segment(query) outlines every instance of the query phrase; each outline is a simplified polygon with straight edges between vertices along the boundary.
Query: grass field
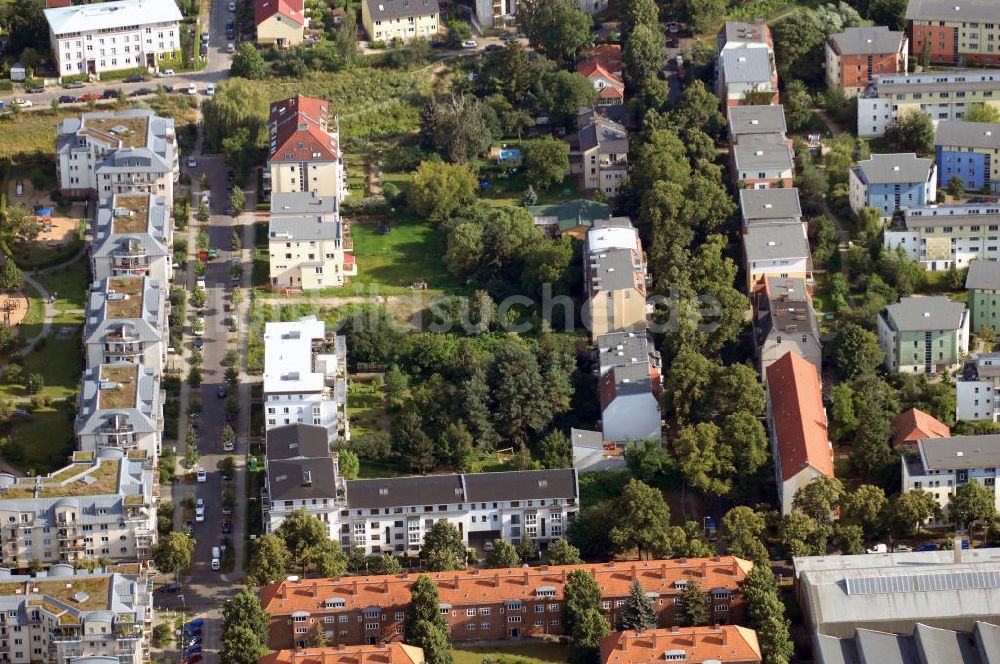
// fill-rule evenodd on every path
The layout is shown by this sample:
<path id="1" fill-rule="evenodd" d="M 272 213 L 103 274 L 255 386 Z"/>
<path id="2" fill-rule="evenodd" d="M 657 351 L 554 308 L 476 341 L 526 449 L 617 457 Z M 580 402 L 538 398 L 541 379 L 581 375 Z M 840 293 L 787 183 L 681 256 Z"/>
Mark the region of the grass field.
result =
<path id="1" fill-rule="evenodd" d="M 35 289 L 26 283 L 23 289 L 29 300 L 29 306 L 27 315 L 19 327 L 19 337 L 23 340 L 32 339 L 40 333 L 44 320 L 44 304 L 43 300 Z"/>
<path id="2" fill-rule="evenodd" d="M 83 324 L 83 311 L 86 307 L 87 303 L 88 290 L 87 286 L 90 282 L 89 269 L 89 263 L 85 256 L 64 268 L 40 275 L 38 279 L 50 294 L 56 295 L 55 306 L 59 312 L 53 322 L 56 325 Z"/>
<path id="3" fill-rule="evenodd" d="M 560 644 L 546 643 L 527 643 L 513 646 L 487 646 L 452 650 L 454 664 L 481 664 L 483 657 L 492 654 L 505 656 L 514 659 L 520 664 L 564 663 L 568 661 L 568 647 Z"/>
<path id="4" fill-rule="evenodd" d="M 44 347 L 31 353 L 24 358 L 24 374 L 39 373 L 44 377 L 44 388 L 38 395 L 55 400 L 65 398 L 76 393 L 78 389 L 83 366 L 83 359 L 80 348 L 81 342 L 81 333 L 79 327 L 74 335 L 67 339 L 58 339 L 55 332 L 47 338 Z M 5 384 L 0 385 L 0 399 L 11 399 L 33 396 L 26 393 L 21 385 Z"/>
<path id="5" fill-rule="evenodd" d="M 382 428 L 381 422 L 385 415 L 385 410 L 381 397 L 370 384 L 351 382 L 348 393 L 347 413 L 353 435 L 378 430 Z"/>
<path id="6" fill-rule="evenodd" d="M 32 413 L 33 421 L 25 421 L 17 416 L 4 430 L 3 435 L 11 437 L 8 448 L 4 450 L 6 459 L 12 464 L 27 472 L 31 471 L 37 474 L 44 474 L 64 466 L 74 448 L 73 422 L 65 408 L 57 407 L 38 409 Z"/>
<path id="7" fill-rule="evenodd" d="M 507 178 L 497 175 L 490 178 L 490 185 L 488 189 L 480 192 L 481 198 L 485 203 L 496 206 L 519 205 L 523 194 L 528 185 L 520 173 L 514 173 Z M 579 190 L 579 177 L 575 175 L 567 175 L 560 184 L 554 185 L 548 192 L 536 191 L 538 199 L 537 204 L 550 204 L 578 198 L 584 198 L 584 194 Z"/>

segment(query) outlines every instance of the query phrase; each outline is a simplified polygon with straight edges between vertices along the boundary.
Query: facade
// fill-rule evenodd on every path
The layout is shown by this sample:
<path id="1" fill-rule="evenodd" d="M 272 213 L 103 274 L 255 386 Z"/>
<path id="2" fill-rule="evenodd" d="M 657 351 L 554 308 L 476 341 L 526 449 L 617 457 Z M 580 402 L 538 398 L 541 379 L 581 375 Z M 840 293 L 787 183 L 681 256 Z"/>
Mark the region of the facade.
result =
<path id="1" fill-rule="evenodd" d="M 606 441 L 602 432 L 572 428 L 570 434 L 573 457 L 573 467 L 581 474 L 589 472 L 618 470 L 626 466 L 624 454 L 628 447 L 628 443 L 618 443 L 611 441 Z"/>
<path id="2" fill-rule="evenodd" d="M 1000 151 L 1000 124 L 966 122 L 961 120 L 945 120 L 937 124 L 935 139 L 936 162 L 938 166 L 939 186 L 946 187 L 951 179 L 956 176 L 960 178 L 965 189 L 969 191 L 987 190 L 993 192 L 1000 192 L 1000 161 L 996 158 Z"/>
<path id="3" fill-rule="evenodd" d="M 934 121 L 961 119 L 968 108 L 980 103 L 1000 109 L 1000 73 L 988 70 L 953 70 L 931 73 L 884 75 L 874 75 L 874 80 L 858 98 L 858 134 L 862 137 L 875 137 L 884 135 L 886 128 L 900 117 L 912 111 L 924 113 Z"/>
<path id="4" fill-rule="evenodd" d="M 616 443 L 651 439 L 660 440 L 662 433 L 660 404 L 662 377 L 662 360 L 651 339 L 645 331 L 609 333 L 598 337 L 596 343 L 598 349 L 600 373 L 598 389 L 601 405 L 603 439 Z"/>
<path id="5" fill-rule="evenodd" d="M 328 538 L 338 539 L 337 523 L 339 510 L 342 506 L 345 492 L 343 479 L 339 474 L 336 456 L 331 454 L 329 434 L 324 427 L 305 424 L 288 424 L 269 429 L 266 433 L 265 468 L 266 472 L 266 493 L 262 497 L 263 523 L 267 533 L 274 533 L 294 510 L 303 510 L 321 520 L 328 527 Z"/>
<path id="6" fill-rule="evenodd" d="M 264 335 L 265 359 L 263 387 L 266 429 L 289 424 L 308 424 L 325 427 L 330 438 L 351 439 L 346 410 L 347 378 L 346 363 L 346 344 L 343 336 L 325 332 L 325 323 L 312 316 L 292 322 L 267 322 Z"/>
<path id="7" fill-rule="evenodd" d="M 441 24 L 438 0 L 365 0 L 361 3 L 362 13 L 362 24 L 370 40 L 379 40 L 387 42 L 397 39 L 406 42 L 418 37 L 430 39 L 439 33 Z"/>
<path id="8" fill-rule="evenodd" d="M 169 339 L 166 306 L 168 294 L 164 285 L 156 280 L 140 277 L 112 277 L 95 283 L 90 289 L 83 340 L 87 367 L 122 362 L 141 364 L 159 374 L 163 371 Z"/>
<path id="9" fill-rule="evenodd" d="M 151 580 L 140 566 L 124 564 L 94 571 L 74 570 L 72 565 L 60 564 L 34 576 L 12 574 L 9 569 L 0 570 L 0 612 L 0 650 L 4 655 L 4 661 L 16 664 L 40 663 L 49 664 L 141 664 L 151 660 L 150 644 L 154 617 Z"/>
<path id="10" fill-rule="evenodd" d="M 624 103 L 624 84 L 620 77 L 608 71 L 598 62 L 590 59 L 577 65 L 577 72 L 592 82 L 599 94 L 596 104 L 600 106 L 616 106 Z"/>
<path id="11" fill-rule="evenodd" d="M 791 222 L 789 223 L 751 226 L 742 237 L 747 281 L 747 292 L 751 291 L 754 284 L 762 278 L 768 276 L 805 279 L 807 285 L 812 283 L 812 264 L 805 223 Z"/>
<path id="12" fill-rule="evenodd" d="M 760 136 L 784 138 L 787 131 L 783 105 L 756 105 L 734 106 L 729 109 L 729 141 L 731 146 L 740 144 L 745 140 Z"/>
<path id="13" fill-rule="evenodd" d="M 344 235 L 336 196 L 320 197 L 313 191 L 272 193 L 268 238 L 270 284 L 273 289 L 300 290 L 312 290 L 343 286 L 345 281 L 347 256 L 344 251 Z"/>
<path id="14" fill-rule="evenodd" d="M 834 555 L 793 558 L 797 595 L 806 625 L 813 634 L 851 639 L 858 628 L 892 633 L 910 633 L 918 622 L 944 629 L 971 630 L 977 621 L 995 619 L 997 604 L 1000 600 L 1000 585 L 995 582 L 1000 565 L 991 549 L 939 551 L 857 555 Z M 950 658 L 929 661 L 951 662 Z M 982 583 L 975 582 L 976 577 L 984 579 Z M 894 661 L 884 658 L 877 661 Z"/>
<path id="15" fill-rule="evenodd" d="M 742 229 L 744 233 L 752 226 L 771 225 L 784 225 L 800 223 L 802 219 L 802 212 L 797 188 L 773 188 L 760 190 L 754 189 L 739 189 L 739 197 L 742 225 Z"/>
<path id="16" fill-rule="evenodd" d="M 819 476 L 834 477 L 833 448 L 829 438 L 826 413 L 823 404 L 819 373 L 816 368 L 793 351 L 789 351 L 766 370 L 766 410 L 772 457 L 775 463 L 776 482 L 782 515 L 791 513 L 795 492 Z"/>
<path id="17" fill-rule="evenodd" d="M 606 219 L 611 217 L 611 210 L 609 205 L 585 199 L 577 199 L 562 203 L 545 205 L 528 206 L 528 210 L 532 215 L 535 226 L 549 237 L 557 238 L 566 235 L 579 240 L 584 240 L 588 231 L 598 219 Z"/>
<path id="18" fill-rule="evenodd" d="M 422 648 L 398 642 L 392 642 L 383 644 L 282 650 L 269 653 L 260 659 L 260 664 L 423 664 L 425 660 Z"/>
<path id="19" fill-rule="evenodd" d="M 751 136 L 743 136 L 739 142 L 731 148 L 733 162 L 732 179 L 734 184 L 741 189 L 789 188 L 793 186 L 794 170 L 794 158 L 790 141 L 782 135 L 774 134 L 763 134 Z"/>
<path id="20" fill-rule="evenodd" d="M 984 262 L 1000 260 L 1000 206 L 993 204 L 968 204 L 964 205 L 939 205 L 923 208 L 905 210 L 902 220 L 894 220 L 892 224 L 884 233 L 884 245 L 895 252 L 900 246 L 912 260 L 919 261 L 924 268 L 933 271 L 946 270 L 953 266 L 960 268 L 971 266 L 972 262 Z"/>
<path id="21" fill-rule="evenodd" d="M 580 187 L 585 191 L 600 190 L 606 197 L 615 197 L 627 180 L 629 170 L 628 161 L 628 135 L 624 126 L 588 109 L 579 116 L 579 132 L 570 147 L 570 155 L 571 173 L 580 175 Z"/>
<path id="22" fill-rule="evenodd" d="M 98 75 L 105 72 L 143 67 L 153 71 L 158 70 L 161 60 L 179 57 L 181 48 L 180 33 L 181 12 L 175 3 L 152 0 L 117 0 L 93 5 L 88 4 L 46 9 L 44 13 L 49 26 L 50 47 L 60 77 L 82 74 Z"/>
<path id="23" fill-rule="evenodd" d="M 1000 420 L 1000 399 L 996 398 L 1000 391 L 1000 353 L 985 353 L 977 355 L 966 361 L 962 371 L 956 378 L 956 419 L 976 421 L 985 420 L 996 422 Z"/>
<path id="24" fill-rule="evenodd" d="M 639 581 L 653 601 L 662 626 L 675 625 L 676 600 L 688 583 L 697 582 L 710 596 L 711 620 L 719 625 L 742 622 L 744 615 L 744 602 L 739 585 L 753 567 L 751 562 L 733 557 L 713 558 L 660 560 L 429 573 L 438 588 L 442 610 L 453 642 L 509 640 L 564 634 L 560 616 L 567 574 L 580 568 L 592 573 L 603 592 L 603 613 L 613 625 L 617 611 L 623 606 L 633 580 Z M 327 631 L 328 637 L 348 645 L 401 640 L 411 587 L 419 575 L 391 575 L 313 579 L 291 579 L 265 586 L 260 590 L 263 609 L 270 615 L 268 647 L 272 649 L 303 648 L 308 633 L 319 626 Z"/>
<path id="25" fill-rule="evenodd" d="M 587 234 L 583 249 L 584 265 L 584 285 L 588 298 L 583 315 L 584 323 L 590 330 L 592 340 L 610 332 L 644 330 L 646 326 L 647 271 L 645 255 L 637 232 L 626 216 L 597 220 Z"/>
<path id="26" fill-rule="evenodd" d="M 897 634 L 859 628 L 852 637 L 838 637 L 815 635 L 813 645 L 816 664 L 852 664 L 856 662 L 904 662 L 909 661 L 932 662 L 951 662 L 955 664 L 994 664 L 1000 661 L 1000 626 L 977 621 L 970 632 L 935 628 L 918 622 L 911 633 Z"/>
<path id="27" fill-rule="evenodd" d="M 96 281 L 113 277 L 139 276 L 149 277 L 161 283 L 167 283 L 173 276 L 172 252 L 173 230 L 171 215 L 171 200 L 164 196 L 136 192 L 114 193 L 103 201 L 97 211 L 97 218 L 94 225 L 94 239 L 90 250 L 92 275 Z"/>
<path id="28" fill-rule="evenodd" d="M 825 46 L 826 60 L 826 78 L 828 87 L 840 86 L 848 96 L 855 96 L 865 89 L 876 74 L 889 74 L 906 73 L 908 69 L 908 40 L 903 32 L 890 31 L 886 26 L 849 27 L 843 32 L 831 35 Z"/>
<path id="29" fill-rule="evenodd" d="M 929 62 L 962 66 L 975 64 L 988 66 L 1000 64 L 1000 53 L 994 40 L 1000 40 L 1000 27 L 996 22 L 996 4 L 990 0 L 970 0 L 959 3 L 948 0 L 909 0 L 905 17 L 911 36 L 913 57 L 927 57 Z"/>
<path id="30" fill-rule="evenodd" d="M 869 159 L 857 162 L 850 172 L 849 195 L 851 209 L 858 215 L 865 206 L 880 209 L 883 218 L 891 218 L 896 211 L 911 208 L 921 208 L 932 204 L 936 198 L 936 167 L 931 159 L 918 158 L 913 152 L 893 154 L 873 154 Z"/>
<path id="31" fill-rule="evenodd" d="M 972 332 L 979 333 L 984 327 L 995 332 L 1000 332 L 1000 320 L 997 315 L 1000 310 L 1000 263 L 993 261 L 976 260 L 970 263 L 966 281 L 966 288 L 969 292 L 968 300 L 970 315 L 970 324 Z"/>
<path id="32" fill-rule="evenodd" d="M 912 408 L 894 417 L 892 422 L 893 440 L 893 448 L 899 451 L 910 452 L 917 452 L 917 441 L 926 438 L 946 438 L 951 436 L 949 427 L 932 416 L 916 408 Z"/>
<path id="33" fill-rule="evenodd" d="M 682 661 L 689 664 L 760 664 L 762 660 L 761 648 L 754 630 L 734 625 L 718 625 L 705 627 L 655 628 L 650 630 L 613 632 L 600 642 L 600 660 L 602 664 L 646 664 L 656 661 Z"/>
<path id="34" fill-rule="evenodd" d="M 93 452 L 108 448 L 145 452 L 151 458 L 157 459 L 161 451 L 164 395 L 160 387 L 160 380 L 155 371 L 140 364 L 117 363 L 96 365 L 88 368 L 84 373 L 75 428 L 80 450 Z"/>
<path id="35" fill-rule="evenodd" d="M 324 100 L 299 95 L 271 103 L 268 123 L 269 133 L 268 166 L 264 175 L 264 193 L 313 192 L 319 196 L 341 199 L 347 195 L 347 184 L 339 133 L 339 119 L 335 116 L 331 116 L 328 103 Z M 389 0 L 397 4 L 409 0 Z M 416 6 L 421 0 L 414 0 Z"/>
<path id="36" fill-rule="evenodd" d="M 303 0 L 255 0 L 255 20 L 257 40 L 257 44 L 263 46 L 275 46 L 279 48 L 286 48 L 300 45 L 303 41 L 305 28 L 307 21 L 304 12 L 304 5 Z"/>
<path id="37" fill-rule="evenodd" d="M 173 186 L 179 176 L 179 163 L 174 120 L 157 116 L 149 109 L 128 109 L 114 112 L 102 111 L 84 113 L 78 118 L 65 118 L 58 126 L 56 153 L 60 190 L 65 195 L 73 197 L 95 197 L 103 200 L 113 194 L 136 192 L 159 195 L 169 201 L 173 201 Z M 106 7 L 116 2 L 74 7 L 83 11 L 90 7 Z"/>
<path id="38" fill-rule="evenodd" d="M 751 293 L 753 313 L 753 331 L 758 360 L 758 370 L 766 382 L 767 368 L 790 351 L 813 365 L 818 373 L 822 374 L 822 350 L 816 313 L 804 279 L 766 276 L 759 280 Z"/>
<path id="39" fill-rule="evenodd" d="M 994 496 L 994 503 L 999 504 L 996 498 L 995 486 L 998 475 L 996 466 L 1000 466 L 1000 435 L 986 435 L 923 439 L 917 440 L 917 454 L 901 458 L 902 476 L 902 491 L 907 492 L 919 489 L 929 492 L 936 500 L 945 516 L 951 496 L 958 487 L 970 482 L 976 482 L 988 488 Z"/>
<path id="40" fill-rule="evenodd" d="M 877 329 L 880 346 L 885 354 L 885 368 L 892 372 L 938 374 L 957 367 L 963 356 L 968 353 L 969 325 L 968 313 L 963 303 L 952 302 L 945 296 L 907 297 L 880 312 L 877 319 Z"/>
<path id="41" fill-rule="evenodd" d="M 731 106 L 779 103 L 778 78 L 774 54 L 774 45 L 770 29 L 762 19 L 751 23 L 727 21 L 718 35 L 717 92 L 726 113 Z"/>
<path id="42" fill-rule="evenodd" d="M 98 452 L 75 452 L 69 465 L 47 476 L 19 479 L 9 474 L 0 473 L 0 517 L 4 526 L 0 531 L 0 550 L 4 567 L 26 567 L 32 560 L 47 565 L 72 562 L 83 557 L 130 561 L 151 559 L 157 538 L 155 507 L 158 479 L 155 475 L 154 457 L 138 450 L 105 449 Z"/>

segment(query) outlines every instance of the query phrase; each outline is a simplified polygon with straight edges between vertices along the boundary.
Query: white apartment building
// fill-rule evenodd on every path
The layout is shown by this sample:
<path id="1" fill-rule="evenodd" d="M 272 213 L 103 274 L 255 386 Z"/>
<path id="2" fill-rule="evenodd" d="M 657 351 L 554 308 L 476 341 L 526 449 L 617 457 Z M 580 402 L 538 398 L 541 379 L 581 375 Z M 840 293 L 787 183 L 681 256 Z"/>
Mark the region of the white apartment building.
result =
<path id="1" fill-rule="evenodd" d="M 975 421 L 987 420 L 997 422 L 1000 415 L 1000 353 L 984 353 L 976 356 L 966 362 L 961 373 L 956 377 L 956 419 Z"/>
<path id="2" fill-rule="evenodd" d="M 24 567 L 33 560 L 48 565 L 73 562 L 83 557 L 130 561 L 151 559 L 157 537 L 156 522 L 156 483 L 154 457 L 140 450 L 105 449 L 98 452 L 76 452 L 70 465 L 48 475 L 35 478 L 19 478 L 0 472 L 0 557 L 4 566 Z"/>
<path id="3" fill-rule="evenodd" d="M 953 265 L 959 269 L 967 267 L 974 260 L 1000 260 L 1000 204 L 969 204 L 965 205 L 941 205 L 904 210 L 903 223 L 895 223 L 884 231 L 884 245 L 893 252 L 901 246 L 910 258 L 920 262 L 924 269 L 934 271 L 948 270 Z"/>
<path id="4" fill-rule="evenodd" d="M 169 201 L 173 201 L 173 187 L 179 176 L 179 163 L 174 120 L 157 116 L 150 109 L 129 109 L 112 112 L 104 111 L 85 113 L 78 118 L 66 118 L 58 125 L 56 152 L 60 189 L 64 195 L 75 197 L 95 196 L 102 199 L 117 193 L 140 192 L 162 196 Z"/>
<path id="5" fill-rule="evenodd" d="M 338 202 L 335 196 L 322 196 L 313 191 L 274 192 L 272 196 L 268 240 L 270 283 L 276 289 L 311 290 L 343 286 L 346 274 L 355 273 L 353 256 L 345 255 L 343 229 L 338 210 Z"/>
<path id="6" fill-rule="evenodd" d="M 141 277 L 112 277 L 94 283 L 91 288 L 86 315 L 84 341 L 87 367 L 124 362 L 141 364 L 161 374 L 163 370 L 168 342 L 168 316 L 166 306 L 168 294 L 163 283 L 153 279 Z"/>
<path id="7" fill-rule="evenodd" d="M 165 196 L 130 191 L 126 193 L 115 193 L 104 199 L 97 211 L 91 254 L 92 276 L 97 280 L 120 276 L 145 276 L 166 284 L 173 276 L 172 254 L 173 228 L 171 213 L 171 200 Z"/>
<path id="8" fill-rule="evenodd" d="M 341 437 L 349 441 L 350 431 L 346 413 L 346 345 L 344 337 L 325 332 L 325 323 L 312 315 L 293 322 L 273 322 L 266 325 L 264 337 L 265 353 L 264 382 L 263 387 L 266 429 L 284 425 L 301 423 L 325 427 L 331 438 Z"/>
<path id="9" fill-rule="evenodd" d="M 154 459 L 160 456 L 162 440 L 164 394 L 160 387 L 160 379 L 154 370 L 139 364 L 118 363 L 97 365 L 84 372 L 79 411 L 75 428 L 80 450 L 97 451 L 106 448 L 143 451 Z"/>
<path id="10" fill-rule="evenodd" d="M 3 661 L 15 664 L 140 664 L 151 661 L 150 647 L 154 614 L 151 583 L 146 571 L 139 564 L 123 564 L 93 571 L 75 570 L 72 565 L 58 564 L 34 576 L 12 574 L 10 569 L 0 569 L 0 653 Z"/>
<path id="11" fill-rule="evenodd" d="M 917 489 L 925 490 L 932 494 L 945 514 L 951 497 L 958 487 L 969 482 L 977 482 L 994 492 L 994 501 L 999 508 L 995 490 L 1000 464 L 1000 434 L 922 439 L 917 441 L 917 456 L 903 456 L 901 461 L 902 477 L 902 490 L 906 492 Z M 943 521 L 947 523 L 947 515 Z"/>
<path id="12" fill-rule="evenodd" d="M 181 48 L 180 33 L 181 13 L 176 3 L 165 0 L 117 0 L 95 4 L 74 4 L 70 6 L 46 9 L 45 16 L 49 25 L 50 45 L 60 77 L 81 74 L 97 75 L 103 72 L 143 67 L 156 72 L 162 59 L 179 57 Z"/>
<path id="13" fill-rule="evenodd" d="M 601 335 L 596 340 L 599 357 L 599 369 L 598 388 L 601 407 L 602 438 L 606 441 L 621 443 L 653 439 L 659 441 L 662 435 L 662 425 L 660 403 L 662 376 L 662 358 L 645 330 L 636 332 L 617 332 Z"/>

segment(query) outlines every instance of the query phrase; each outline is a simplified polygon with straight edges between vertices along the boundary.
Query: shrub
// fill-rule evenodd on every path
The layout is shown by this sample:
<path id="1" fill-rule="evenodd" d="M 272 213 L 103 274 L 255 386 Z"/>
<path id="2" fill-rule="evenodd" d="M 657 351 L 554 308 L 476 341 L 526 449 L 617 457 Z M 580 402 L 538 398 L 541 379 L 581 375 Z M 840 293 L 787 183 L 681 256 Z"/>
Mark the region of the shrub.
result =
<path id="1" fill-rule="evenodd" d="M 44 388 L 44 377 L 39 373 L 29 373 L 25 381 L 25 389 L 28 394 L 36 394 Z"/>

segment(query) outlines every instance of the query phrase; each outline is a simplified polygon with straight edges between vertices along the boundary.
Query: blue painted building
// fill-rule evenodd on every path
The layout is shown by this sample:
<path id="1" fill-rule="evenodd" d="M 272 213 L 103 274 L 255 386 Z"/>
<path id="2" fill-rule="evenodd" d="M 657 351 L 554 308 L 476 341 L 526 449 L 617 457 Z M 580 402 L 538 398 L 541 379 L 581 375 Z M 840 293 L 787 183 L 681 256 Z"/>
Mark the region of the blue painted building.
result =
<path id="1" fill-rule="evenodd" d="M 858 162 L 850 173 L 850 203 L 853 211 L 858 214 L 865 206 L 879 209 L 885 218 L 891 217 L 897 210 L 922 207 L 933 203 L 936 198 L 936 169 L 931 159 L 918 158 L 914 153 L 874 154 L 870 159 Z"/>
<path id="2" fill-rule="evenodd" d="M 958 175 L 967 191 L 978 191 L 986 188 L 994 192 L 1000 192 L 1000 124 L 967 122 L 960 120 L 944 120 L 938 123 L 935 139 L 936 160 L 938 165 L 939 186 L 945 187 L 954 176 Z"/>

